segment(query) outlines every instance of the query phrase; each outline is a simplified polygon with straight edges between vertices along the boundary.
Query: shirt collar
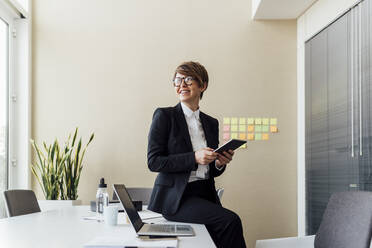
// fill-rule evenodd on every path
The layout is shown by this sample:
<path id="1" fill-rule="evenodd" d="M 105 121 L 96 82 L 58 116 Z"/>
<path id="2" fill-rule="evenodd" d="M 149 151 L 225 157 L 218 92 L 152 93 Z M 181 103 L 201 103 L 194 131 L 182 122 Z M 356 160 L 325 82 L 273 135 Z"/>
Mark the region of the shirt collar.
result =
<path id="1" fill-rule="evenodd" d="M 184 114 L 188 117 L 190 117 L 194 114 L 195 115 L 197 119 L 199 119 L 200 109 L 199 109 L 194 112 L 186 105 L 182 102 L 181 101 L 181 106 Z"/>

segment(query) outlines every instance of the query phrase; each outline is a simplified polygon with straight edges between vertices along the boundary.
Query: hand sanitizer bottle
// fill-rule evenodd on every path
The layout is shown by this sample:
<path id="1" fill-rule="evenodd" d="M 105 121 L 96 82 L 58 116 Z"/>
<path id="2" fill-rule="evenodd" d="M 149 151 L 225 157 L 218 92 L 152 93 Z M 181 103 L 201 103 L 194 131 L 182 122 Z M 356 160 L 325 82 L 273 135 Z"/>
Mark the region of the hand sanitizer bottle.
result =
<path id="1" fill-rule="evenodd" d="M 109 200 L 108 194 L 107 191 L 107 184 L 105 184 L 104 178 L 101 178 L 100 181 L 97 192 L 96 197 L 96 206 L 97 220 L 100 221 L 98 222 L 103 221 L 103 215 L 104 207 L 107 206 L 108 206 Z"/>

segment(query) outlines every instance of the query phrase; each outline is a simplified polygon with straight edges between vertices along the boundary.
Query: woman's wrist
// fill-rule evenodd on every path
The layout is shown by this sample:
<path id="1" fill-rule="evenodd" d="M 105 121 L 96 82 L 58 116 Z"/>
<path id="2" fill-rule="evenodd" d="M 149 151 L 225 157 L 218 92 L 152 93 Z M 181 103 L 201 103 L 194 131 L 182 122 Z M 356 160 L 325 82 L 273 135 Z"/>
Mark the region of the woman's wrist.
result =
<path id="1" fill-rule="evenodd" d="M 218 165 L 216 160 L 215 164 L 215 168 L 218 170 L 222 170 L 226 164 L 220 164 Z"/>

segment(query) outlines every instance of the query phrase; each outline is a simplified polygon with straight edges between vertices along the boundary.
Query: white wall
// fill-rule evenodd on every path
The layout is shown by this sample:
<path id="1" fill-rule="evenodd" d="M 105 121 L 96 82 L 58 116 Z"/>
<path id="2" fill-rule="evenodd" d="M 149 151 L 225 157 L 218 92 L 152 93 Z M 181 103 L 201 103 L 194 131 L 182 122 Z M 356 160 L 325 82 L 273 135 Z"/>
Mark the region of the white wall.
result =
<path id="1" fill-rule="evenodd" d="M 305 89 L 305 41 L 313 36 L 325 27 L 359 1 L 355 0 L 319 0 L 301 16 L 297 20 L 297 99 L 297 114 L 298 122 L 297 135 L 298 142 L 297 151 L 297 155 L 298 191 L 298 235 L 301 236 L 305 235 Z"/>
<path id="2" fill-rule="evenodd" d="M 78 194 L 85 204 L 94 198 L 99 179 L 103 175 L 109 183 L 125 183 L 129 186 L 153 186 L 156 173 L 149 172 L 146 162 L 147 138 L 153 112 L 156 107 L 176 105 L 177 100 L 171 80 L 175 67 L 183 61 L 196 60 L 205 65 L 210 75 L 210 85 L 201 102 L 201 110 L 221 120 L 224 116 L 255 117 L 278 117 L 279 133 L 271 136 L 269 141 L 250 142 L 249 148 L 238 151 L 225 173 L 217 179 L 217 185 L 225 188 L 223 204 L 238 213 L 242 218 L 247 244 L 253 248 L 256 239 L 289 236 L 295 236 L 297 231 L 296 192 L 296 21 L 251 21 L 251 0 L 236 0 L 232 2 L 223 0 L 161 0 L 157 1 L 139 0 L 34 0 L 33 5 L 33 76 L 32 137 L 39 143 L 44 140 L 49 143 L 57 136 L 61 141 L 78 125 L 85 141 L 93 130 L 96 135 L 86 154 Z M 33 179 L 33 187 L 42 199 L 37 182 Z"/>

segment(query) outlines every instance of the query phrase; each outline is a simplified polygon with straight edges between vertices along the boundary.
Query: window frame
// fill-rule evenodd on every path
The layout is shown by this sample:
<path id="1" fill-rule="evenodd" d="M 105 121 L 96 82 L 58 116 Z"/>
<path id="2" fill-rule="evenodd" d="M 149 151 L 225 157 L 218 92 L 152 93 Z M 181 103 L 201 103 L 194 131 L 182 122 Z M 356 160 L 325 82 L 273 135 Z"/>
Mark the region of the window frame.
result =
<path id="1" fill-rule="evenodd" d="M 4 20 L 8 25 L 8 93 L 8 109 L 7 152 L 7 175 L 8 189 L 31 189 L 31 175 L 29 167 L 30 159 L 31 115 L 31 45 L 31 19 L 29 13 L 26 19 L 17 8 L 17 6 L 6 0 L 0 0 L 0 18 Z"/>
<path id="2" fill-rule="evenodd" d="M 14 27 L 13 17 L 14 19 L 14 12 L 11 11 L 8 6 L 7 6 L 2 2 L 0 2 L 0 19 L 5 22 L 8 26 L 7 55 L 7 77 L 6 88 L 7 92 L 6 94 L 7 98 L 6 113 L 7 117 L 6 132 L 6 162 L 7 169 L 6 170 L 6 183 L 7 181 L 6 189 L 8 189 L 10 185 L 10 170 L 9 166 L 10 150 L 11 150 L 10 145 L 10 126 L 11 121 L 10 119 L 12 114 L 11 112 L 9 99 L 10 97 L 11 85 L 11 81 L 13 78 L 13 43 L 11 37 L 12 33 L 11 32 Z"/>

